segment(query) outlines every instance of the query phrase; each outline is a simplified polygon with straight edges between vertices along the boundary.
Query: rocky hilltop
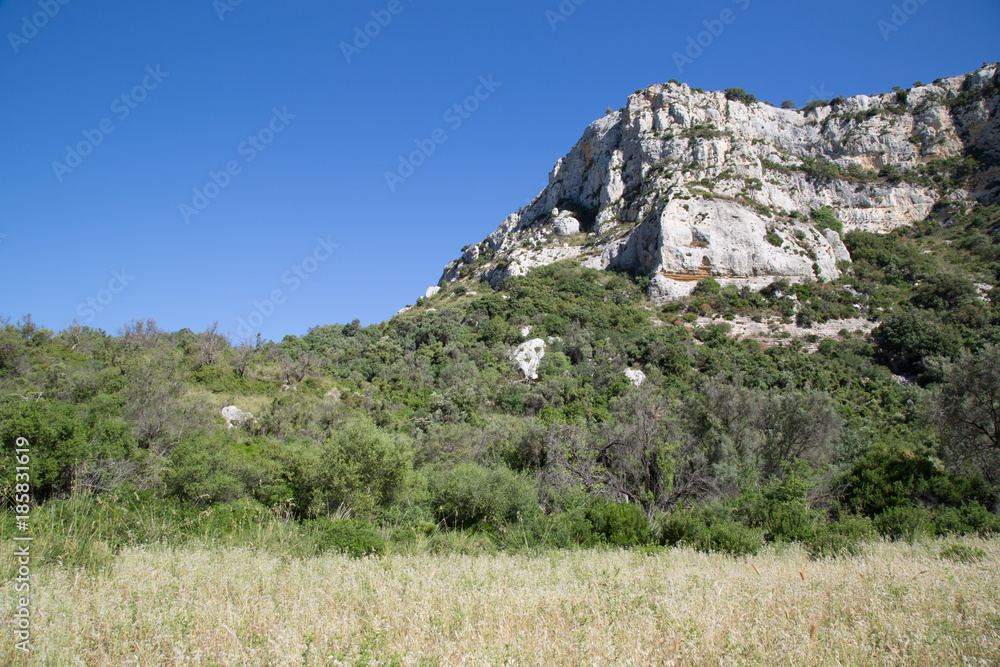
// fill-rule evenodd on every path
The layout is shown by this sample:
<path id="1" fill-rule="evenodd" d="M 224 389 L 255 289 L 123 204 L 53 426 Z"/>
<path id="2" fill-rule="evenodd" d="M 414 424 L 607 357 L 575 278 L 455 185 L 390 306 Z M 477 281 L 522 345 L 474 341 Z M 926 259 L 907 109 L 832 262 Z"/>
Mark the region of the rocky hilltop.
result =
<path id="1" fill-rule="evenodd" d="M 708 93 L 674 81 L 635 92 L 623 108 L 592 123 L 568 155 L 556 162 L 546 187 L 528 206 L 506 218 L 482 243 L 470 246 L 444 270 L 441 283 L 486 280 L 492 284 L 561 259 L 575 258 L 587 267 L 628 271 L 650 278 L 649 296 L 658 302 L 690 293 L 699 279 L 711 276 L 721 282 L 760 287 L 774 280 L 835 279 L 851 259 L 839 235 L 855 229 L 884 232 L 924 219 L 931 213 L 992 202 L 1000 196 L 1000 67 L 995 63 L 968 74 L 884 94 L 812 102 L 800 110 L 775 108 L 738 89 Z"/>

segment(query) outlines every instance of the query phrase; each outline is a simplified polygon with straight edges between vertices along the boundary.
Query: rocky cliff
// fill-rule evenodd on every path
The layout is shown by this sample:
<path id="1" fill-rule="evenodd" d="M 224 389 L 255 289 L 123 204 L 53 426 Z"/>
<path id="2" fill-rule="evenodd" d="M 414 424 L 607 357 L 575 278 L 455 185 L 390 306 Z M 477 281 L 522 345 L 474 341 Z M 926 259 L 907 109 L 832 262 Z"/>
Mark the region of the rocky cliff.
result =
<path id="1" fill-rule="evenodd" d="M 547 186 L 527 207 L 511 215 L 481 243 L 464 248 L 462 257 L 448 264 L 441 281 L 486 280 L 492 284 L 561 259 L 574 258 L 589 267 L 627 271 L 650 277 L 649 297 L 659 301 L 689 293 L 700 278 L 712 276 L 721 282 L 760 287 L 776 279 L 837 278 L 850 257 L 839 235 L 854 229 L 885 232 L 926 218 L 931 212 L 992 202 L 1000 195 L 1000 66 L 991 63 L 972 73 L 885 94 L 815 102 L 800 110 L 775 108 L 740 91 L 706 92 L 675 82 L 651 86 L 630 96 L 625 107 L 592 123 L 572 150 L 553 167 Z"/>

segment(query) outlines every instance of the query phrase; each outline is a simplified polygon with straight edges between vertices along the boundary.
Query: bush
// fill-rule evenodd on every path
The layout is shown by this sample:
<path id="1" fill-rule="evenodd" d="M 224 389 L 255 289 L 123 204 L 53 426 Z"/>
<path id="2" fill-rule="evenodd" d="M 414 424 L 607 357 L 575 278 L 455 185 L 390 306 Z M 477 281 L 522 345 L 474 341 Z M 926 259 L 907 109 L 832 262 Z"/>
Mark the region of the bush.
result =
<path id="1" fill-rule="evenodd" d="M 329 519 L 324 517 L 311 521 L 306 524 L 315 536 L 317 552 L 322 553 L 332 551 L 358 558 L 368 555 L 382 555 L 385 551 L 385 543 L 380 533 L 368 522 L 350 519 Z"/>
<path id="2" fill-rule="evenodd" d="M 592 501 L 586 509 L 585 516 L 590 525 L 593 538 L 602 543 L 620 547 L 628 547 L 648 544 L 653 541 L 648 520 L 638 505 L 631 503 L 613 503 L 599 498 Z"/>
<path id="3" fill-rule="evenodd" d="M 923 507 L 913 505 L 892 507 L 888 508 L 881 514 L 875 517 L 874 523 L 879 532 L 885 537 L 892 540 L 903 540 L 911 542 L 920 537 L 930 535 L 935 532 L 935 522 L 931 511 Z"/>
<path id="4" fill-rule="evenodd" d="M 753 94 L 748 93 L 742 88 L 729 88 L 725 90 L 725 95 L 728 100 L 741 102 L 748 105 L 758 102 L 756 98 Z"/>
<path id="5" fill-rule="evenodd" d="M 843 173 L 838 165 L 831 161 L 822 157 L 816 158 L 803 158 L 803 162 L 797 169 L 818 182 L 822 183 L 841 178 L 843 177 Z"/>
<path id="6" fill-rule="evenodd" d="M 437 479 L 432 492 L 437 519 L 450 527 L 465 528 L 480 526 L 487 529 L 495 529 L 517 522 L 519 518 L 532 516 L 538 512 L 538 500 L 534 487 L 527 478 L 512 471 L 504 465 L 491 468 L 486 468 L 475 463 L 462 463 Z"/>
<path id="7" fill-rule="evenodd" d="M 693 295 L 709 295 L 716 294 L 721 291 L 721 285 L 714 277 L 708 277 L 698 280 L 693 291 Z"/>
<path id="8" fill-rule="evenodd" d="M 801 110 L 803 115 L 807 116 L 815 110 L 829 105 L 830 101 L 827 99 L 820 99 L 809 101 Z"/>
<path id="9" fill-rule="evenodd" d="M 828 206 L 817 210 L 813 210 L 811 214 L 815 226 L 821 233 L 828 229 L 832 229 L 842 236 L 843 234 L 843 224 L 836 216 L 833 208 Z"/>
<path id="10" fill-rule="evenodd" d="M 934 527 L 936 535 L 977 535 L 986 537 L 1000 532 L 1000 518 L 978 502 L 972 501 L 959 508 L 940 508 L 933 512 Z"/>
<path id="11" fill-rule="evenodd" d="M 730 509 L 720 504 L 715 504 L 676 511 L 669 516 L 662 527 L 661 543 L 673 546 L 689 546 L 697 550 L 709 553 L 720 552 L 736 556 L 756 554 L 764 544 L 763 530 L 748 527 L 734 520 Z"/>
<path id="12" fill-rule="evenodd" d="M 811 538 L 802 543 L 812 559 L 849 555 L 853 556 L 860 554 L 860 545 L 877 534 L 872 520 L 862 515 L 844 514 L 836 521 L 820 525 Z"/>
<path id="13" fill-rule="evenodd" d="M 926 370 L 926 360 L 931 357 L 953 357 L 958 355 L 962 348 L 960 339 L 955 332 L 946 326 L 930 320 L 923 314 L 911 312 L 905 312 L 891 315 L 878 327 L 871 334 L 882 359 L 896 372 L 907 374 L 920 374 Z"/>
<path id="14" fill-rule="evenodd" d="M 940 558 L 968 564 L 982 562 L 986 557 L 986 552 L 981 548 L 969 545 L 955 544 L 943 548 L 940 553 Z"/>
<path id="15" fill-rule="evenodd" d="M 761 529 L 767 541 L 787 542 L 796 541 L 804 543 L 815 538 L 818 530 L 826 521 L 825 515 L 811 508 L 808 503 L 807 492 L 815 486 L 813 470 L 805 463 L 788 465 L 783 479 L 774 479 L 761 490 L 744 493 L 737 501 L 738 516 L 748 526 Z"/>
<path id="16" fill-rule="evenodd" d="M 412 455 L 405 442 L 398 436 L 386 434 L 366 419 L 357 419 L 333 431 L 320 450 L 314 467 L 308 467 L 309 463 L 299 469 L 300 507 L 308 507 L 312 516 L 329 515 L 343 508 L 364 515 L 390 504 L 404 488 L 412 467 Z"/>
<path id="17" fill-rule="evenodd" d="M 17 464 L 15 457 L 17 438 L 26 438 L 31 454 L 31 472 L 32 490 L 36 501 L 46 498 L 54 492 L 68 489 L 71 480 L 72 467 L 82 460 L 93 457 L 123 458 L 129 453 L 125 448 L 112 446 L 94 447 L 85 424 L 79 419 L 77 407 L 57 401 L 40 400 L 27 402 L 15 397 L 0 404 L 0 487 L 13 488 Z"/>
<path id="18" fill-rule="evenodd" d="M 255 496 L 255 490 L 263 493 L 266 485 L 269 490 L 278 474 L 263 462 L 254 459 L 237 440 L 224 431 L 213 436 L 204 436 L 183 441 L 174 448 L 169 457 L 167 470 L 164 477 L 167 494 L 188 502 L 224 503 Z"/>

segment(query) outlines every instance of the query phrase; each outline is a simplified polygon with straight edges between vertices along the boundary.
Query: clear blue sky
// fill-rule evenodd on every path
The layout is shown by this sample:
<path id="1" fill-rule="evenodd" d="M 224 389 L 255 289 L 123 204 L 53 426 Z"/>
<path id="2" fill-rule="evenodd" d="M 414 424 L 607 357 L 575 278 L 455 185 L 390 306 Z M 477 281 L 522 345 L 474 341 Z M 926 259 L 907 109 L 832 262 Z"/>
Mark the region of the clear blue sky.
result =
<path id="1" fill-rule="evenodd" d="M 620 108 L 633 90 L 674 78 L 708 90 L 738 86 L 772 102 L 877 92 L 962 73 L 999 58 L 1000 6 L 995 0 L 909 0 L 895 5 L 887 1 L 716 0 L 704 3 L 592 0 L 445 3 L 426 0 L 305 1 L 193 0 L 171 3 L 136 0 L 1 0 L 0 10 L 0 292 L 0 315 L 33 314 L 34 320 L 58 331 L 75 320 L 114 333 L 124 321 L 150 316 L 166 330 L 201 330 L 212 321 L 235 336 L 242 320 L 275 341 L 323 323 L 380 322 L 423 294 L 464 244 L 479 241 L 542 188 L 552 166 L 607 107 Z M 384 174 L 399 170 L 399 156 L 418 150 L 418 140 L 431 155 L 391 189 Z M 674 56 L 707 29 L 702 53 L 679 68 Z M 376 17 L 387 25 L 369 25 L 370 42 L 355 37 Z M 468 112 L 451 108 L 478 93 Z M 207 184 L 211 200 L 195 197 Z M 280 303 L 265 304 L 277 289 Z"/>

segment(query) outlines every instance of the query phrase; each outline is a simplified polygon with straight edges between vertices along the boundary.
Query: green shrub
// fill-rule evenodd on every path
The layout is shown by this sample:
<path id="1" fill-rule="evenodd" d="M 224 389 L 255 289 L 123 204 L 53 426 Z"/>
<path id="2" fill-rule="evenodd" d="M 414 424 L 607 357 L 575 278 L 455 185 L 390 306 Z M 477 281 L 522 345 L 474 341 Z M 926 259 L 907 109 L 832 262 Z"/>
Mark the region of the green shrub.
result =
<path id="1" fill-rule="evenodd" d="M 489 469 L 472 462 L 460 464 L 437 479 L 432 486 L 432 495 L 437 519 L 450 527 L 465 528 L 480 526 L 487 529 L 494 529 L 517 522 L 520 517 L 528 517 L 538 513 L 538 501 L 536 491 L 529 479 L 512 471 L 503 464 Z"/>
<path id="2" fill-rule="evenodd" d="M 729 88 L 725 90 L 725 95 L 728 100 L 741 102 L 748 105 L 758 102 L 756 98 L 753 94 L 748 93 L 742 88 Z"/>
<path id="3" fill-rule="evenodd" d="M 299 491 L 299 506 L 308 508 L 309 513 L 314 516 L 330 515 L 344 507 L 357 514 L 366 515 L 392 503 L 405 486 L 412 467 L 412 454 L 407 443 L 401 436 L 388 434 L 366 419 L 356 419 L 339 428 L 335 428 L 318 452 L 309 452 L 298 468 L 295 481 Z"/>
<path id="4" fill-rule="evenodd" d="M 784 241 L 780 235 L 776 233 L 775 229 L 769 229 L 764 239 L 774 246 L 779 247 L 783 245 Z"/>
<path id="5" fill-rule="evenodd" d="M 716 294 L 721 291 L 721 285 L 714 277 L 708 277 L 698 280 L 693 291 L 693 295 L 707 295 Z"/>
<path id="6" fill-rule="evenodd" d="M 652 539 L 649 522 L 639 506 L 633 503 L 615 503 L 599 498 L 592 501 L 586 509 L 585 516 L 591 527 L 592 534 L 599 542 L 620 547 L 627 547 L 648 544 Z"/>
<path id="7" fill-rule="evenodd" d="M 825 516 L 808 505 L 807 492 L 815 486 L 813 470 L 807 464 L 801 463 L 787 467 L 784 477 L 780 479 L 775 478 L 760 490 L 753 489 L 741 495 L 737 501 L 737 516 L 745 525 L 762 530 L 766 540 L 770 542 L 807 542 L 815 537 L 818 529 L 826 520 Z"/>
<path id="8" fill-rule="evenodd" d="M 820 209 L 812 210 L 811 217 L 815 226 L 821 233 L 828 229 L 832 229 L 842 236 L 843 234 L 843 223 L 837 218 L 833 208 L 828 206 Z"/>
<path id="9" fill-rule="evenodd" d="M 546 517 L 549 525 L 549 532 L 548 541 L 551 546 L 557 548 L 589 547 L 595 544 L 593 525 L 587 517 L 587 508 L 585 504 L 574 507 L 566 508 L 562 511 L 555 512 Z"/>
<path id="10" fill-rule="evenodd" d="M 674 511 L 665 521 L 662 528 L 661 543 L 673 546 L 689 546 L 697 550 L 709 553 L 716 552 L 726 553 L 735 556 L 756 554 L 764 544 L 763 530 L 751 528 L 733 519 L 732 510 L 720 504 L 715 504 Z"/>
<path id="11" fill-rule="evenodd" d="M 874 518 L 874 523 L 878 531 L 885 537 L 892 540 L 904 540 L 910 542 L 921 537 L 935 534 L 935 522 L 931 511 L 923 507 L 913 505 L 889 507 L 883 512 Z"/>
<path id="12" fill-rule="evenodd" d="M 804 116 L 808 116 L 812 112 L 815 110 L 829 105 L 830 101 L 827 99 L 819 99 L 815 100 L 810 100 L 807 104 L 803 106 L 801 110 Z"/>
<path id="13" fill-rule="evenodd" d="M 329 519 L 324 517 L 310 521 L 306 524 L 315 537 L 317 552 L 322 553 L 331 551 L 345 554 L 357 558 L 369 555 L 382 555 L 385 551 L 385 543 L 380 533 L 368 522 L 351 519 Z"/>
<path id="14" fill-rule="evenodd" d="M 978 502 L 973 501 L 964 504 L 958 508 L 950 507 L 940 508 L 933 511 L 933 517 L 936 535 L 976 535 L 987 537 L 1000 532 L 1000 518 Z"/>
<path id="15" fill-rule="evenodd" d="M 17 397 L 0 402 L 0 487 L 13 488 L 17 464 L 15 454 L 18 438 L 27 439 L 30 453 L 32 491 L 36 501 L 46 498 L 54 492 L 69 489 L 73 465 L 85 459 L 102 455 L 111 458 L 123 458 L 129 453 L 126 448 L 111 444 L 98 448 L 93 446 L 87 427 L 81 420 L 76 407 L 59 401 L 40 400 L 27 402 Z"/>
<path id="16" fill-rule="evenodd" d="M 167 493 L 186 502 L 225 503 L 253 496 L 255 488 L 262 488 L 266 480 L 269 487 L 272 482 L 272 474 L 262 462 L 254 460 L 232 435 L 226 432 L 221 432 L 215 435 L 188 439 L 177 445 L 170 454 L 164 478 Z"/>
<path id="17" fill-rule="evenodd" d="M 969 545 L 959 544 L 952 544 L 941 549 L 940 558 L 968 564 L 982 562 L 986 557 L 986 552 L 981 548 Z"/>
<path id="18" fill-rule="evenodd" d="M 816 158 L 803 158 L 803 162 L 796 168 L 800 171 L 816 181 L 822 183 L 842 178 L 844 174 L 836 163 L 822 157 Z"/>
<path id="19" fill-rule="evenodd" d="M 878 327 L 872 332 L 872 336 L 882 359 L 898 373 L 916 374 L 923 373 L 927 368 L 925 361 L 931 357 L 956 357 L 962 348 L 961 339 L 952 328 L 929 319 L 926 315 L 918 311 L 892 314 Z"/>
<path id="20" fill-rule="evenodd" d="M 849 555 L 854 556 L 860 553 L 862 544 L 877 534 L 872 520 L 862 515 L 844 514 L 839 517 L 837 521 L 818 525 L 813 536 L 802 543 L 812 559 Z"/>

